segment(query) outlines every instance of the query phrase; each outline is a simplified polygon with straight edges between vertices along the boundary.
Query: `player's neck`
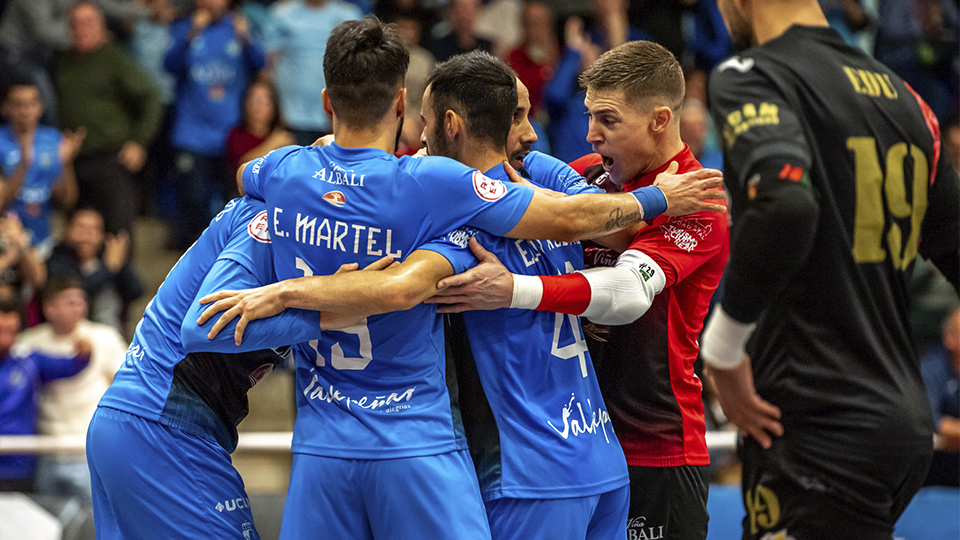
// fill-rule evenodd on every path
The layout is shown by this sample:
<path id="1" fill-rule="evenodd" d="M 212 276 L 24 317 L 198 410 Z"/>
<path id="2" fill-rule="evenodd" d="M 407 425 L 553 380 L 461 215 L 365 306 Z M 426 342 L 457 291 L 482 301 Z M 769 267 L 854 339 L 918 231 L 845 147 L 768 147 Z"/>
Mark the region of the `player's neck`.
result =
<path id="1" fill-rule="evenodd" d="M 374 148 L 383 150 L 391 155 L 395 152 L 396 144 L 396 131 L 383 124 L 381 124 L 372 129 L 353 129 L 347 126 L 339 125 L 334 125 L 334 137 L 337 145 L 346 148 Z"/>
<path id="2" fill-rule="evenodd" d="M 818 2 L 813 0 L 798 2 L 753 2 L 752 25 L 757 43 L 761 45 L 782 35 L 793 25 L 829 27 L 829 24 L 820 7 Z"/>
<path id="3" fill-rule="evenodd" d="M 462 150 L 456 158 L 459 161 L 469 167 L 474 168 L 484 173 L 496 166 L 501 164 L 508 159 L 506 153 L 503 149 L 497 150 L 485 145 L 471 145 Z"/>

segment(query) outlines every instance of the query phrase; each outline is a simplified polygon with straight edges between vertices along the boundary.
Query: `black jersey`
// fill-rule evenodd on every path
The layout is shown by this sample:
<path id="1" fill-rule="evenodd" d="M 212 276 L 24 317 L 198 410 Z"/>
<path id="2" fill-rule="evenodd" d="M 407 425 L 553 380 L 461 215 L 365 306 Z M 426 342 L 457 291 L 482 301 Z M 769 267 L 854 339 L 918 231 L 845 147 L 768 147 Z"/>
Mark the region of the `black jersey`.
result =
<path id="1" fill-rule="evenodd" d="M 819 446 L 914 448 L 931 445 L 931 419 L 907 322 L 909 276 L 918 253 L 955 269 L 958 246 L 958 178 L 939 150 L 939 129 L 932 114 L 910 88 L 888 68 L 844 42 L 832 29 L 794 26 L 779 37 L 719 64 L 710 79 L 710 106 L 724 150 L 724 166 L 734 228 L 731 237 L 736 239 L 737 219 L 750 204 L 760 167 L 783 161 L 781 176 L 808 183 L 820 207 L 813 251 L 775 293 L 747 347 L 758 393 L 782 409 L 785 431 Z"/>

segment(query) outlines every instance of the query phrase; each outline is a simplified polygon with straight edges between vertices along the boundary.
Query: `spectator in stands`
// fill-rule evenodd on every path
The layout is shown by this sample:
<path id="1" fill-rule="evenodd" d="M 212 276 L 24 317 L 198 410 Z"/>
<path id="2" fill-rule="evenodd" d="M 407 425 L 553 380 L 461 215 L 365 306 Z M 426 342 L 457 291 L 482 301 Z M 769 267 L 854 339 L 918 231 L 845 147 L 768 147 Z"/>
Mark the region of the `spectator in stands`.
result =
<path id="1" fill-rule="evenodd" d="M 84 130 L 62 134 L 53 128 L 39 124 L 44 107 L 39 90 L 29 77 L 11 82 L 3 97 L 0 112 L 8 124 L 0 127 L 0 210 L 13 209 L 31 236 L 31 245 L 39 250 L 44 258 L 52 248 L 53 240 L 50 234 L 51 199 L 55 199 L 63 208 L 70 208 L 77 200 L 77 186 L 73 168 L 73 161 L 84 139 Z"/>
<path id="2" fill-rule="evenodd" d="M 267 79 L 261 79 L 250 85 L 246 92 L 241 117 L 241 123 L 231 129 L 227 135 L 226 148 L 230 170 L 237 170 L 240 165 L 263 156 L 272 150 L 295 143 L 294 138 L 285 127 L 280 115 L 279 106 L 276 91 Z"/>
<path id="3" fill-rule="evenodd" d="M 46 281 L 46 269 L 42 258 L 36 250 L 30 248 L 30 236 L 14 212 L 10 212 L 5 215 L 0 215 L 0 287 L 5 295 L 13 296 L 20 303 L 24 304 L 27 326 L 38 324 L 40 318 L 38 310 L 32 301 L 34 294 Z"/>
<path id="4" fill-rule="evenodd" d="M 960 487 L 960 308 L 946 320 L 943 329 L 942 346 L 931 351 L 921 358 L 921 370 L 928 394 L 933 415 L 934 427 L 938 441 L 926 482 L 927 485 L 943 485 Z"/>
<path id="5" fill-rule="evenodd" d="M 95 209 L 88 207 L 78 207 L 69 219 L 63 241 L 55 247 L 47 263 L 47 269 L 50 276 L 71 276 L 80 278 L 92 307 L 91 320 L 111 326 L 123 334 L 127 305 L 143 294 L 143 286 L 128 259 L 129 245 L 129 236 L 125 231 L 113 236 L 105 234 L 103 219 Z"/>
<path id="6" fill-rule="evenodd" d="M 716 5 L 716 0 L 629 0 L 628 16 L 629 24 L 650 37 L 644 39 L 654 41 L 668 49 L 679 59 L 683 57 L 684 51 L 683 20 L 685 10 L 696 4 L 712 3 Z"/>
<path id="7" fill-rule="evenodd" d="M 723 165 L 722 154 L 718 148 L 708 146 L 708 139 L 711 129 L 709 116 L 706 108 L 702 101 L 695 99 L 686 99 L 683 104 L 680 113 L 679 127 L 681 139 L 686 142 L 694 156 L 704 168 L 709 168 L 721 170 Z"/>
<path id="8" fill-rule="evenodd" d="M 32 351 L 46 355 L 61 356 L 70 354 L 76 341 L 81 340 L 91 344 L 90 362 L 83 370 L 71 377 L 58 380 L 44 386 L 39 396 L 37 432 L 44 435 L 84 435 L 94 412 L 101 397 L 124 361 L 127 344 L 116 328 L 87 320 L 86 294 L 80 280 L 75 277 L 54 277 L 47 281 L 42 293 L 42 309 L 47 322 L 21 333 L 16 343 Z M 63 456 L 56 455 L 41 457 L 37 466 L 36 490 L 41 494 L 77 496 L 90 499 L 90 477 L 84 455 L 71 454 Z"/>
<path id="9" fill-rule="evenodd" d="M 265 43 L 271 68 L 280 96 L 280 110 L 285 121 L 294 135 L 297 144 L 304 146 L 310 145 L 318 138 L 332 131 L 330 119 L 321 107 L 321 91 L 326 87 L 322 65 L 327 39 L 334 28 L 344 21 L 360 19 L 363 15 L 358 6 L 339 0 L 293 0 L 276 4 L 270 8 L 271 16 L 266 30 Z"/>
<path id="10" fill-rule="evenodd" d="M 123 48 L 109 41 L 102 10 L 93 3 L 81 2 L 72 8 L 70 23 L 72 48 L 57 59 L 54 71 L 54 80 L 60 109 L 59 114 L 61 127 L 67 129 L 85 128 L 86 136 L 74 165 L 79 188 L 79 203 L 97 208 L 103 216 L 108 232 L 115 234 L 124 231 L 129 233 L 136 213 L 136 175 L 146 163 L 147 150 L 160 125 L 162 110 L 157 91 L 149 78 Z"/>
<path id="11" fill-rule="evenodd" d="M 565 27 L 565 51 L 552 77 L 544 89 L 543 102 L 549 115 L 548 134 L 553 155 L 562 161 L 569 162 L 592 152 L 592 145 L 586 141 L 589 120 L 583 102 L 585 95 L 579 86 L 578 75 L 592 64 L 603 51 L 584 31 L 582 19 L 574 17 L 567 20 Z"/>
<path id="12" fill-rule="evenodd" d="M 449 26 L 449 32 L 442 36 L 428 41 L 425 47 L 432 53 L 437 62 L 442 62 L 456 55 L 478 49 L 488 52 L 493 52 L 493 43 L 489 40 L 477 36 L 475 31 L 480 5 L 480 0 L 451 0 L 447 8 L 447 22 Z"/>
<path id="13" fill-rule="evenodd" d="M 413 154 L 422 147 L 420 139 L 424 124 L 420 114 L 422 98 L 427 85 L 427 81 L 435 63 L 434 55 L 421 46 L 423 13 L 418 9 L 395 9 L 388 11 L 383 20 L 396 24 L 400 36 L 408 50 L 410 59 L 405 81 L 406 92 L 406 108 L 398 154 Z"/>
<path id="14" fill-rule="evenodd" d="M 228 131 L 239 122 L 243 95 L 250 80 L 266 64 L 263 49 L 252 41 L 247 21 L 243 16 L 228 9 L 228 0 L 197 0 L 197 6 L 190 16 L 176 21 L 171 26 L 171 45 L 164 59 L 164 67 L 176 77 L 175 108 L 171 139 L 177 155 L 175 164 L 179 202 L 176 235 L 179 248 L 185 249 L 192 244 L 233 191 L 233 182 L 226 163 L 225 144 Z"/>
<path id="15" fill-rule="evenodd" d="M 21 323 L 19 308 L 15 300 L 9 297 L 0 298 L 0 435 L 32 435 L 36 433 L 36 420 L 37 416 L 36 395 L 43 385 L 56 379 L 70 377 L 82 371 L 89 361 L 90 344 L 81 340 L 74 343 L 73 356 L 62 358 L 50 357 L 37 353 L 29 353 L 19 347 L 14 347 Z M 0 491 L 34 491 L 34 475 L 37 459 L 35 455 L 0 455 Z"/>
<path id="16" fill-rule="evenodd" d="M 548 4 L 538 0 L 524 2 L 522 14 L 522 39 L 520 44 L 508 53 L 507 62 L 528 89 L 531 103 L 530 116 L 542 122 L 543 118 L 537 115 L 543 111 L 542 99 L 543 89 L 552 76 L 559 57 L 559 44 L 555 29 L 554 15 Z"/>

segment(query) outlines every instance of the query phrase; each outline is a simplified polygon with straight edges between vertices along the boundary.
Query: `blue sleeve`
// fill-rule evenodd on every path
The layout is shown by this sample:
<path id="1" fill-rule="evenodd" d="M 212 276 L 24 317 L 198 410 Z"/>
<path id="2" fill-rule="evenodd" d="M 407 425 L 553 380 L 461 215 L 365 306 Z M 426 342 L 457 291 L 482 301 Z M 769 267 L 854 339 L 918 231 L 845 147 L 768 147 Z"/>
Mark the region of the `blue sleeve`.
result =
<path id="1" fill-rule="evenodd" d="M 449 231 L 465 224 L 502 237 L 515 227 L 525 212 L 533 196 L 533 190 L 528 187 L 492 179 L 451 159 L 428 157 L 411 160 L 416 163 L 411 171 L 423 191 L 424 203 L 429 209 L 434 223 L 440 231 Z"/>
<path id="2" fill-rule="evenodd" d="M 212 340 L 207 339 L 207 334 L 219 317 L 214 317 L 201 327 L 195 323 L 206 306 L 199 304 L 200 298 L 217 291 L 228 289 L 233 290 L 253 288 L 268 284 L 263 281 L 234 260 L 220 258 L 209 271 L 187 313 L 181 327 L 181 338 L 184 349 L 188 352 L 211 352 L 240 353 L 304 342 L 318 338 L 320 334 L 319 313 L 315 311 L 299 310 L 286 310 L 276 316 L 252 321 L 246 328 L 241 346 L 237 347 L 234 342 L 235 320 L 228 325 Z"/>
<path id="3" fill-rule="evenodd" d="M 418 247 L 418 250 L 427 250 L 436 252 L 445 257 L 452 265 L 455 273 L 460 273 L 476 265 L 478 261 L 468 246 L 469 239 L 478 233 L 478 230 L 468 226 L 464 226 L 457 229 Z"/>
<path id="4" fill-rule="evenodd" d="M 242 53 L 245 64 L 250 73 L 255 74 L 261 70 L 265 65 L 266 59 L 263 47 L 252 41 L 252 37 L 243 48 Z"/>
<path id="5" fill-rule="evenodd" d="M 549 155 L 538 152 L 531 152 L 524 159 L 524 169 L 531 181 L 542 187 L 555 191 L 573 195 L 583 193 L 602 193 L 603 191 L 595 186 L 590 185 L 585 178 L 564 162 Z"/>
<path id="6" fill-rule="evenodd" d="M 287 34 L 281 26 L 283 20 L 278 16 L 276 8 L 272 8 L 269 12 L 269 16 L 264 31 L 264 47 L 269 53 L 283 48 L 285 44 L 285 38 Z"/>
<path id="7" fill-rule="evenodd" d="M 543 99 L 551 118 L 563 115 L 568 99 L 577 92 L 576 79 L 581 57 L 578 51 L 568 48 L 558 64 L 553 76 L 544 88 Z"/>
<path id="8" fill-rule="evenodd" d="M 274 150 L 253 162 L 244 168 L 242 178 L 244 189 L 248 195 L 255 199 L 263 201 L 265 196 L 265 183 L 282 159 L 291 153 L 303 147 L 292 145 Z M 273 182 L 280 181 L 280 179 L 274 179 Z"/>
<path id="9" fill-rule="evenodd" d="M 30 356 L 37 367 L 39 376 L 42 382 L 46 383 L 57 379 L 71 377 L 77 374 L 85 368 L 89 362 L 89 358 L 83 358 L 75 356 L 66 357 L 50 356 L 36 352 L 32 352 Z"/>
<path id="10" fill-rule="evenodd" d="M 174 22 L 169 28 L 170 36 L 170 45 L 165 55 L 163 64 L 165 70 L 173 74 L 179 75 L 184 74 L 187 70 L 187 57 L 190 43 L 187 37 L 189 30 L 189 20 L 183 21 Z"/>

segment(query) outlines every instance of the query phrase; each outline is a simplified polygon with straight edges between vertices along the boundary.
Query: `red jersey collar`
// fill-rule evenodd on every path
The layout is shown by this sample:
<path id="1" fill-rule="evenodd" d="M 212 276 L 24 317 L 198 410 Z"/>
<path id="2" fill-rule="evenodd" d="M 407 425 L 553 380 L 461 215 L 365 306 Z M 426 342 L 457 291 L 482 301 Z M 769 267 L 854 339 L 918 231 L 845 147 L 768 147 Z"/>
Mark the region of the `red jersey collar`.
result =
<path id="1" fill-rule="evenodd" d="M 697 161 L 686 143 L 683 143 L 683 149 L 677 154 L 668 160 L 655 170 L 645 173 L 640 174 L 623 184 L 624 191 L 632 191 L 639 188 L 652 185 L 657 175 L 665 171 L 671 162 L 677 161 L 679 166 L 678 173 L 683 173 L 704 168 L 701 164 Z"/>

